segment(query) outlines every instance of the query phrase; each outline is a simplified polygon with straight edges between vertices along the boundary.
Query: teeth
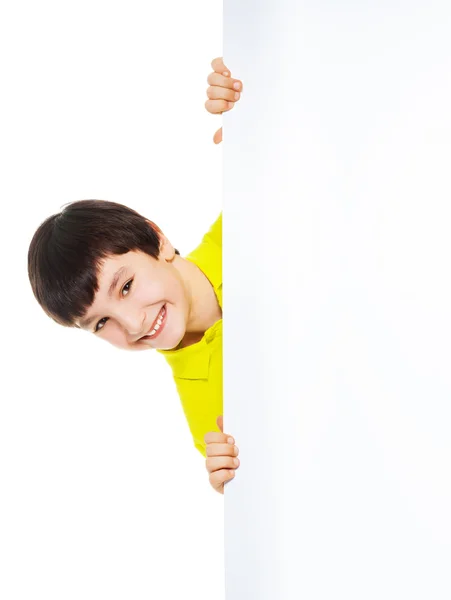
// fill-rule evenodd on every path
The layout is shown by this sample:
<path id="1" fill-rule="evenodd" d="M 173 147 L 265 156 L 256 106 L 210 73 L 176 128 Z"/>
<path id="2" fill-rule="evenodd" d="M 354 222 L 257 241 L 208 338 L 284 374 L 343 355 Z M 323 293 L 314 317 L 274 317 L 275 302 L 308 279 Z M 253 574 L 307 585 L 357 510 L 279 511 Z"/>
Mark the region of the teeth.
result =
<path id="1" fill-rule="evenodd" d="M 160 315 L 157 320 L 157 323 L 155 327 L 148 335 L 148 336 L 152 336 L 153 335 L 157 332 L 161 325 L 164 318 L 165 312 L 165 308 L 164 306 L 160 312 Z"/>

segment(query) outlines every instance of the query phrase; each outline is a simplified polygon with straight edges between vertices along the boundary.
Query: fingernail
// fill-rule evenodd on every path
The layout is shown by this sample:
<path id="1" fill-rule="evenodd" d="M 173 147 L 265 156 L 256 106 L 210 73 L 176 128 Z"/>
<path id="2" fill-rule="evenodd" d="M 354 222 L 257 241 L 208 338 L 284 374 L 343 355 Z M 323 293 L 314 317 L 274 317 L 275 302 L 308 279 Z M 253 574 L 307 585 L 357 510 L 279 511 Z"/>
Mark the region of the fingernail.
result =
<path id="1" fill-rule="evenodd" d="M 239 90 L 241 86 L 239 82 L 235 82 L 233 85 L 233 88 L 237 90 Z"/>
<path id="2" fill-rule="evenodd" d="M 228 443 L 230 444 L 234 444 L 234 439 L 231 437 L 228 438 Z"/>
<path id="3" fill-rule="evenodd" d="M 235 465 L 238 465 L 239 464 L 239 460 L 235 458 L 233 461 Z"/>
<path id="4" fill-rule="evenodd" d="M 225 76 L 229 76 L 229 72 L 228 71 L 224 71 L 223 74 Z"/>
<path id="5" fill-rule="evenodd" d="M 232 102 L 228 102 L 229 109 L 230 108 L 235 104 Z"/>

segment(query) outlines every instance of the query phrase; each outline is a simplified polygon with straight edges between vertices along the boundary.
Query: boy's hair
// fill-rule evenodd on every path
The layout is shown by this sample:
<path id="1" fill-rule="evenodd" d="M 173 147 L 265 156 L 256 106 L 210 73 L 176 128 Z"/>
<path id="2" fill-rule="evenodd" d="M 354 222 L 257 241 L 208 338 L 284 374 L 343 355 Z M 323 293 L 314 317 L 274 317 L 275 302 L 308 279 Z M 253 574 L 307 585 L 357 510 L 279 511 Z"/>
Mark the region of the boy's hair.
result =
<path id="1" fill-rule="evenodd" d="M 34 295 L 46 314 L 59 324 L 68 327 L 78 327 L 75 321 L 84 316 L 94 300 L 95 294 L 98 290 L 98 276 L 102 260 L 112 255 L 120 255 L 137 249 L 158 260 L 160 250 L 159 228 L 134 210 L 118 203 L 100 200 L 82 200 L 69 203 L 60 212 L 49 217 L 38 227 L 29 246 L 28 257 L 28 274 Z"/>

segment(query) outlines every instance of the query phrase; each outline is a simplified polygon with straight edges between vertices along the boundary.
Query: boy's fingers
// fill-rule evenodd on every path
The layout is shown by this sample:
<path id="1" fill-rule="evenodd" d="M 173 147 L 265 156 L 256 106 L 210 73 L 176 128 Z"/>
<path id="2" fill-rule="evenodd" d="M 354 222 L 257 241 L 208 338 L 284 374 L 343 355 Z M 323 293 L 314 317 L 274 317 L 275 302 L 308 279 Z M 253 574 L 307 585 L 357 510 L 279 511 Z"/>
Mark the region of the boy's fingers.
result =
<path id="1" fill-rule="evenodd" d="M 224 77 L 223 75 L 213 72 L 208 75 L 207 82 L 211 86 L 222 87 L 232 89 L 241 92 L 243 87 L 241 80 L 228 77 Z M 234 84 L 239 84 L 239 88 L 237 90 Z"/>
<path id="2" fill-rule="evenodd" d="M 234 90 L 216 86 L 211 86 L 207 88 L 206 93 L 209 99 L 213 99 L 214 100 L 218 99 L 225 100 L 232 102 L 237 101 L 240 97 L 240 92 Z"/>
<path id="3" fill-rule="evenodd" d="M 215 443 L 220 443 L 229 444 L 228 440 L 229 436 L 232 440 L 234 438 L 233 437 L 227 434 L 226 434 L 219 432 L 214 431 L 212 432 L 205 433 L 204 440 L 206 444 Z M 233 444 L 230 445 L 233 446 Z"/>
<path id="4" fill-rule="evenodd" d="M 235 471 L 230 471 L 225 469 L 221 469 L 223 470 L 216 471 L 210 474 L 209 480 L 210 480 L 211 485 L 216 486 L 233 478 L 235 474 Z"/>
<path id="5" fill-rule="evenodd" d="M 215 457 L 209 458 L 206 462 L 206 468 L 209 473 L 213 473 L 223 469 L 229 469 L 234 470 L 239 468 L 239 464 L 235 464 L 233 457 L 217 456 L 219 457 Z"/>
<path id="6" fill-rule="evenodd" d="M 212 114 L 216 114 L 226 112 L 234 108 L 235 102 L 219 99 L 208 99 L 205 103 L 205 109 Z"/>
<path id="7" fill-rule="evenodd" d="M 230 70 L 224 65 L 222 56 L 214 59 L 211 63 L 211 66 L 215 72 L 223 74 L 226 73 L 228 74 L 224 76 L 229 76 L 230 74 Z"/>
<path id="8" fill-rule="evenodd" d="M 239 452 L 238 448 L 234 445 L 226 443 L 222 443 L 211 443 L 206 446 L 206 455 L 210 457 L 213 456 L 231 456 L 233 457 L 238 456 Z"/>

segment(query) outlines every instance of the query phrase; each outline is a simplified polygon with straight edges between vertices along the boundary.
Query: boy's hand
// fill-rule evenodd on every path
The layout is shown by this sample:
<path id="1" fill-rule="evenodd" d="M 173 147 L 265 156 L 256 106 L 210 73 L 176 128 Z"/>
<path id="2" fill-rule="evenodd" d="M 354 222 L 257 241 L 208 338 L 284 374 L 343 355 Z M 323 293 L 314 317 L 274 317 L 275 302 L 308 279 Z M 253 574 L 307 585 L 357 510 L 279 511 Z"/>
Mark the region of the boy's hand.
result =
<path id="1" fill-rule="evenodd" d="M 239 467 L 239 459 L 236 459 L 238 464 L 234 464 L 234 458 L 238 456 L 239 450 L 234 444 L 234 439 L 232 444 L 227 441 L 231 437 L 227 434 L 216 432 L 209 432 L 204 436 L 204 440 L 207 444 L 206 449 L 207 458 L 206 463 L 206 468 L 210 474 L 209 481 L 213 488 L 219 493 L 224 494 L 224 484 L 231 480 L 235 474 L 235 469 Z M 223 417 L 222 415 L 217 418 L 218 427 L 223 431 Z"/>
<path id="2" fill-rule="evenodd" d="M 236 79 L 232 79 L 230 72 L 223 63 L 222 57 L 218 57 L 213 60 L 211 65 L 214 70 L 208 77 L 207 81 L 210 85 L 206 92 L 209 99 L 205 102 L 205 106 L 208 112 L 215 114 L 231 110 L 240 97 L 243 86 L 241 81 Z M 222 141 L 222 126 L 214 135 L 213 140 L 216 145 Z"/>

